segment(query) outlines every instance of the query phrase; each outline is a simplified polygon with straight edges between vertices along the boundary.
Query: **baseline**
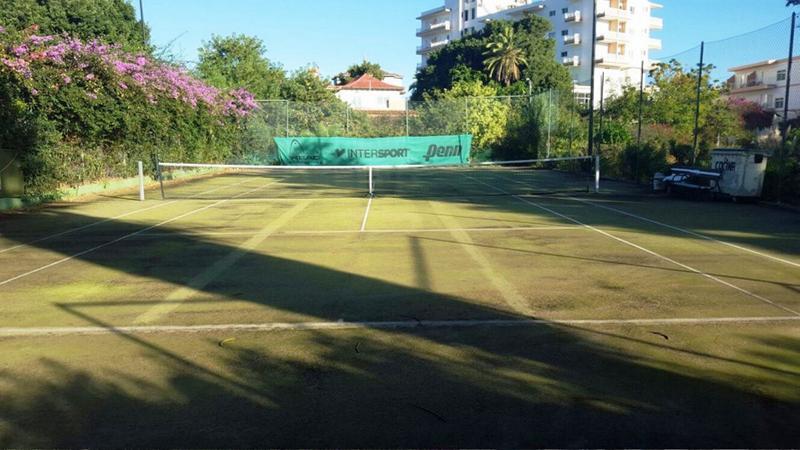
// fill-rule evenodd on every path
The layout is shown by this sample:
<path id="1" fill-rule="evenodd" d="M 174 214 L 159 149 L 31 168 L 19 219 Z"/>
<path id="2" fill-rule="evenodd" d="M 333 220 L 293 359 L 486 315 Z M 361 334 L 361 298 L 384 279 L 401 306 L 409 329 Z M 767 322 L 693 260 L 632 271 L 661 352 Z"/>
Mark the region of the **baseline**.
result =
<path id="1" fill-rule="evenodd" d="M 0 328 L 0 337 L 23 337 L 122 334 L 182 334 L 214 332 L 304 331 L 311 330 L 389 329 L 403 329 L 497 327 L 556 325 L 615 326 L 619 325 L 640 326 L 667 325 L 698 325 L 800 322 L 800 316 L 782 316 L 760 317 L 669 318 L 657 319 L 521 319 L 474 320 L 404 321 L 317 322 L 236 324 L 192 325 L 123 326 L 119 327 L 62 327 Z"/>

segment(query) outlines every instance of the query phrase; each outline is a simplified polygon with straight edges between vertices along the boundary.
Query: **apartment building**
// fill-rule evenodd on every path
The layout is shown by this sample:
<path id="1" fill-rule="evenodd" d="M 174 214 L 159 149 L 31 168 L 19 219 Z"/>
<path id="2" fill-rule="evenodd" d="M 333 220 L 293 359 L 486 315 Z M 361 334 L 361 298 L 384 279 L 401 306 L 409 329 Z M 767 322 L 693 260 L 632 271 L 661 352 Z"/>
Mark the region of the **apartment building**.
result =
<path id="1" fill-rule="evenodd" d="M 786 90 L 788 63 L 788 57 L 777 60 L 768 60 L 734 67 L 727 69 L 733 74 L 727 81 L 729 92 L 729 97 L 738 98 L 757 103 L 765 109 L 782 115 L 786 102 Z M 800 56 L 793 58 L 788 110 L 790 119 L 797 117 L 800 110 L 800 65 Z"/>
<path id="2" fill-rule="evenodd" d="M 453 41 L 482 29 L 486 24 L 494 20 L 519 20 L 527 13 L 536 14 L 550 21 L 553 29 L 548 36 L 556 41 L 556 56 L 559 62 L 568 67 L 575 83 L 576 96 L 587 104 L 590 89 L 591 69 L 591 48 L 593 0 L 445 0 L 445 5 L 424 12 L 417 18 L 422 23 L 416 34 L 422 41 L 416 52 L 421 56 L 420 66 L 424 67 L 431 52 Z M 649 51 L 661 49 L 661 40 L 651 37 L 651 32 L 664 28 L 662 19 L 652 16 L 652 12 L 663 6 L 648 0 L 597 0 L 597 42 L 595 55 L 596 69 L 596 88 L 598 93 L 601 73 L 605 74 L 606 82 L 605 91 L 608 95 L 619 92 L 624 85 L 639 83 L 641 62 L 649 69 L 651 62 Z"/>

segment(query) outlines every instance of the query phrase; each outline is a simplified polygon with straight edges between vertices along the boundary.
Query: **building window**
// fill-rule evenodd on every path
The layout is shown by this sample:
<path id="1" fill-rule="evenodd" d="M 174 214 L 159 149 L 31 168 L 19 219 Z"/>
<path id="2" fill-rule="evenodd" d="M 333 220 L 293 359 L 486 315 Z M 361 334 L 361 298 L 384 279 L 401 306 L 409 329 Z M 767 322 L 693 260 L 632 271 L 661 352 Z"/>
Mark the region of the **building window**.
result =
<path id="1" fill-rule="evenodd" d="M 556 11 L 555 10 L 551 10 L 550 12 L 549 10 L 549 15 L 550 17 L 554 17 L 556 15 Z"/>
<path id="2" fill-rule="evenodd" d="M 476 17 L 476 8 L 472 8 L 471 13 L 471 17 L 473 21 Z"/>
<path id="3" fill-rule="evenodd" d="M 785 81 L 787 77 L 787 71 L 784 69 L 777 71 L 777 81 Z"/>
<path id="4" fill-rule="evenodd" d="M 575 93 L 574 96 L 577 104 L 584 108 L 588 108 L 589 107 L 590 95 L 589 93 Z"/>
<path id="5" fill-rule="evenodd" d="M 567 36 L 569 33 L 569 31 L 567 30 L 562 30 L 561 33 L 562 36 Z"/>
<path id="6" fill-rule="evenodd" d="M 562 8 L 562 10 L 561 10 L 563 14 L 569 13 L 567 12 L 569 11 L 568 8 Z"/>
<path id="7" fill-rule="evenodd" d="M 568 52 L 564 51 L 566 52 L 562 52 L 561 54 L 561 57 L 568 57 Z"/>
<path id="8" fill-rule="evenodd" d="M 784 98 L 782 97 L 777 97 L 776 99 L 775 97 L 774 105 L 775 109 L 780 109 L 784 108 Z"/>

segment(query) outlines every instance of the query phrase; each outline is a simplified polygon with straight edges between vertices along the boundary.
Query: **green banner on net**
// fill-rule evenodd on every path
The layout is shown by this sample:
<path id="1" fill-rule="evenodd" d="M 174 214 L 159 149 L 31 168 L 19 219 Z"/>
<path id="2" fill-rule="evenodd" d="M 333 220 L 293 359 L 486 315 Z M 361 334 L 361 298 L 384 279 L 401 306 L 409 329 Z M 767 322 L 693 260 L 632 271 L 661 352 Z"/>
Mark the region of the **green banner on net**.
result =
<path id="1" fill-rule="evenodd" d="M 444 165 L 463 164 L 468 163 L 472 139 L 472 135 L 447 135 L 440 136 L 389 137 L 383 138 L 317 137 L 298 137 L 274 138 L 277 145 L 280 164 L 300 166 L 307 165 L 340 166 L 359 165 L 375 166 L 396 165 Z"/>

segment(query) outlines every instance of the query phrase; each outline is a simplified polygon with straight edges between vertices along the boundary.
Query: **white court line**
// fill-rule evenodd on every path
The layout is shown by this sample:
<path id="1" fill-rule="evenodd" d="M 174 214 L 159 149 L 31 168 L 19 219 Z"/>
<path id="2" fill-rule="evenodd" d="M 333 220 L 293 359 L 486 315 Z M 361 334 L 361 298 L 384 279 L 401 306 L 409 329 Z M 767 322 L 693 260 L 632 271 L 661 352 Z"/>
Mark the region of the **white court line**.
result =
<path id="1" fill-rule="evenodd" d="M 156 205 L 135 210 L 109 218 L 100 220 L 89 224 L 67 230 L 20 244 L 0 250 L 0 254 L 16 249 L 52 239 L 86 229 L 95 226 L 138 213 L 166 206 L 176 202 L 172 201 L 166 203 L 162 202 Z"/>
<path id="2" fill-rule="evenodd" d="M 764 253 L 739 245 L 730 242 L 724 241 L 699 233 L 683 228 L 671 225 L 641 216 L 619 209 L 599 204 L 595 202 L 588 200 L 571 197 L 565 197 L 571 200 L 586 203 L 599 208 L 608 210 L 630 217 L 667 228 L 693 236 L 737 249 L 779 262 L 800 268 L 800 263 L 795 262 Z"/>
<path id="3" fill-rule="evenodd" d="M 220 200 L 214 203 L 188 212 L 141 229 L 83 251 L 71 255 L 40 267 L 10 278 L 0 282 L 0 287 L 9 283 L 50 268 L 95 251 L 114 244 L 129 238 L 143 233 L 150 230 L 208 209 L 227 202 L 229 200 Z M 274 181 L 245 192 L 238 195 L 245 195 L 267 187 L 276 182 Z"/>
<path id="4" fill-rule="evenodd" d="M 368 201 L 363 218 L 360 229 L 360 232 L 365 232 L 368 218 L 372 202 L 374 197 L 371 196 Z"/>
<path id="5" fill-rule="evenodd" d="M 729 287 L 746 295 L 785 311 L 800 316 L 800 312 L 784 306 L 771 300 L 740 287 L 695 268 L 679 262 L 668 257 L 602 230 L 556 211 L 507 192 L 482 181 L 478 180 L 482 183 L 495 189 L 504 192 L 525 203 L 548 212 L 552 214 L 565 219 L 610 238 L 673 264 L 714 281 L 725 286 Z"/>
<path id="6" fill-rule="evenodd" d="M 512 320 L 508 319 L 486 320 L 437 320 L 403 321 L 317 322 L 233 324 L 201 325 L 153 325 L 110 327 L 42 327 L 20 328 L 8 327 L 0 328 L 0 337 L 23 337 L 120 334 L 182 334 L 213 332 L 250 332 L 369 329 L 402 329 L 500 327 L 540 326 L 544 325 L 583 326 L 616 326 L 620 325 L 639 326 L 668 325 L 702 325 L 795 322 L 800 321 L 799 316 L 774 316 L 772 317 L 726 317 L 692 318 L 636 319 L 528 319 Z"/>
<path id="7" fill-rule="evenodd" d="M 198 294 L 223 273 L 227 271 L 238 262 L 266 240 L 274 232 L 285 225 L 305 209 L 313 201 L 309 199 L 304 202 L 297 204 L 267 224 L 260 230 L 244 243 L 234 248 L 223 257 L 217 260 L 167 296 L 163 302 L 155 305 L 145 312 L 141 314 L 134 320 L 134 324 L 145 324 L 154 322 L 169 314 L 194 295 Z"/>
<path id="8" fill-rule="evenodd" d="M 568 230 L 583 229 L 583 227 L 572 225 L 564 225 L 562 226 L 541 226 L 519 227 L 497 227 L 475 228 L 422 228 L 400 229 L 378 229 L 352 230 L 292 230 L 273 233 L 272 236 L 303 236 L 326 235 L 372 233 L 370 234 L 402 234 L 425 233 L 448 233 L 452 231 L 479 232 L 499 232 L 532 231 Z M 192 231 L 185 233 L 195 237 L 240 236 L 253 236 L 257 231 L 210 232 L 196 231 Z M 153 233 L 143 233 L 137 237 L 141 239 L 174 236 L 174 233 L 170 233 L 152 232 Z"/>
<path id="9" fill-rule="evenodd" d="M 0 254 L 19 248 L 46 241 L 51 239 L 69 234 L 86 229 L 135 214 L 163 207 L 176 203 L 179 200 L 174 200 L 167 202 L 160 202 L 159 204 L 144 208 L 139 209 L 109 218 L 100 220 L 89 224 L 67 230 L 54 234 L 23 243 L 7 248 L 0 250 Z M 196 196 L 203 195 L 217 191 L 224 188 L 236 186 L 251 180 L 245 180 L 240 182 L 229 185 L 219 187 L 205 191 L 194 195 Z"/>

